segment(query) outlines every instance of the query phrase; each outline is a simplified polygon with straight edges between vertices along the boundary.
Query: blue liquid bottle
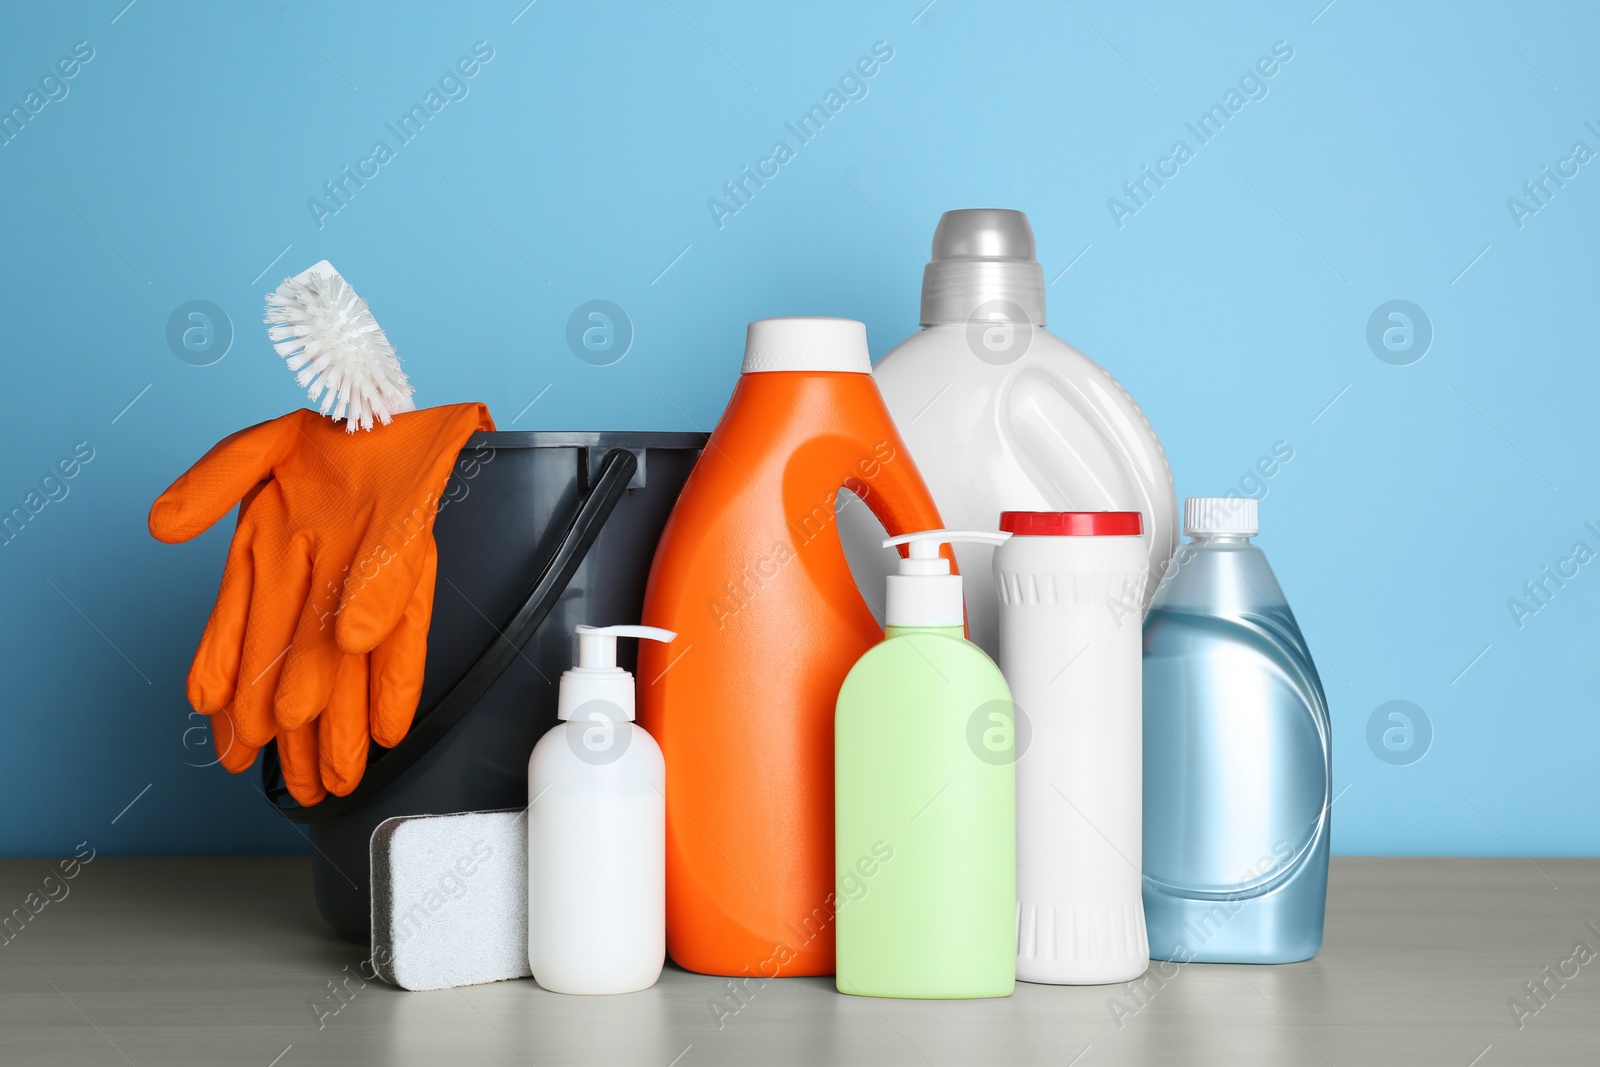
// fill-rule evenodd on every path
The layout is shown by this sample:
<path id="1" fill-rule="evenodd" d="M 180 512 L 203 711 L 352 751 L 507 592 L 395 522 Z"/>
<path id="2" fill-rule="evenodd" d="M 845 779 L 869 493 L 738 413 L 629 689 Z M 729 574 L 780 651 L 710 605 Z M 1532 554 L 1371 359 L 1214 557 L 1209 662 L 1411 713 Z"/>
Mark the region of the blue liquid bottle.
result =
<path id="1" fill-rule="evenodd" d="M 1287 963 L 1310 959 L 1322 944 L 1330 831 L 1331 735 L 1326 699 L 1309 651 L 1263 552 L 1249 540 L 1258 533 L 1256 500 L 1236 498 L 1190 498 L 1185 501 L 1184 532 L 1192 537 L 1177 552 L 1151 603 L 1144 630 L 1144 795 L 1143 892 L 1151 958 L 1184 962 Z"/>

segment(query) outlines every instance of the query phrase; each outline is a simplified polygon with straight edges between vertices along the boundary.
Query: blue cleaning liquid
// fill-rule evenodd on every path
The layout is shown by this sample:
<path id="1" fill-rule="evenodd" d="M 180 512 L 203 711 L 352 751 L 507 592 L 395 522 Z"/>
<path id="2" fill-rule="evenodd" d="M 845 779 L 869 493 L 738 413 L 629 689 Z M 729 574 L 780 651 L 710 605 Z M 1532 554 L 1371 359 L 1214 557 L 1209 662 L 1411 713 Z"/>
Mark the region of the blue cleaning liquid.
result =
<path id="1" fill-rule="evenodd" d="M 1327 703 L 1308 649 L 1263 552 L 1242 535 L 1194 539 L 1181 547 L 1151 603 L 1144 630 L 1144 901 L 1151 957 L 1182 962 L 1285 963 L 1309 959 L 1320 949 L 1323 935 L 1330 828 L 1331 743 Z"/>

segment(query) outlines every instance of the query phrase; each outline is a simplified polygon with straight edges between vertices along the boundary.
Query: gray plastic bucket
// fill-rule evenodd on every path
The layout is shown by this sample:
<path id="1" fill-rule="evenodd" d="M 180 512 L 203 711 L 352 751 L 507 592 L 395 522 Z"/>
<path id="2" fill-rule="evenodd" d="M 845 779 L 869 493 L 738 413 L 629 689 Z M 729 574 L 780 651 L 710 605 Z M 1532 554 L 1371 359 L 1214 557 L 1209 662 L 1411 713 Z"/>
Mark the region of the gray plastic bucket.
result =
<path id="1" fill-rule="evenodd" d="M 373 745 L 364 779 L 352 793 L 303 808 L 287 794 L 275 749 L 269 746 L 261 767 L 267 798 L 288 818 L 309 827 L 317 908 L 342 938 L 365 942 L 370 928 L 369 841 L 375 827 L 387 817 L 521 807 L 527 804 L 527 762 L 536 741 L 556 723 L 557 681 L 573 662 L 573 626 L 639 622 L 648 572 L 660 534 L 707 437 L 699 433 L 530 431 L 475 433 L 463 450 L 445 492 L 435 527 L 439 564 L 422 697 L 410 733 L 392 750 Z M 632 671 L 636 652 L 629 641 L 619 648 L 619 664 Z"/>

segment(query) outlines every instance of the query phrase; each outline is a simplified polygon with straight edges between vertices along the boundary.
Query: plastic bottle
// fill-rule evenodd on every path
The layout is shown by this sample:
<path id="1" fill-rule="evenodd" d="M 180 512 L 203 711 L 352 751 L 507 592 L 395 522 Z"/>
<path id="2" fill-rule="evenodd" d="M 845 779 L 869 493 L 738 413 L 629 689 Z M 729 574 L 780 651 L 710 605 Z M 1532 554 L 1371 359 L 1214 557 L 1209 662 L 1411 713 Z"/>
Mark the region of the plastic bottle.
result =
<path id="1" fill-rule="evenodd" d="M 1193 539 L 1180 548 L 1151 605 L 1144 633 L 1145 786 L 1144 895 L 1152 956 L 1158 959 L 1231 963 L 1285 963 L 1309 959 L 1321 948 L 1330 830 L 1331 747 L 1329 710 L 1311 655 L 1264 553 L 1249 540 L 1259 532 L 1255 499 L 1191 498 L 1185 501 L 1185 530 Z"/>
<path id="2" fill-rule="evenodd" d="M 834 973 L 833 716 L 839 686 L 850 666 L 883 635 L 852 577 L 838 538 L 834 503 L 842 486 L 862 495 L 884 526 L 896 533 L 941 526 L 936 508 L 883 403 L 870 370 L 864 325 L 849 320 L 792 318 L 757 321 L 749 326 L 743 373 L 664 530 L 648 580 L 643 618 L 681 634 L 674 647 L 644 646 L 640 654 L 641 722 L 659 742 L 670 765 L 667 872 L 668 946 L 673 960 L 690 971 L 737 976 L 820 975 Z"/>
<path id="3" fill-rule="evenodd" d="M 560 678 L 557 715 L 563 721 L 540 738 L 529 759 L 528 858 L 529 865 L 528 952 L 533 977 L 544 989 L 571 994 L 618 994 L 649 988 L 659 979 L 665 957 L 664 864 L 666 772 L 662 752 L 648 733 L 635 724 L 634 676 L 616 665 L 616 638 L 631 637 L 670 643 L 677 635 L 652 626 L 577 626 L 579 663 Z"/>
<path id="4" fill-rule="evenodd" d="M 1095 984 L 1130 981 L 1144 973 L 1150 960 L 1141 897 L 1141 609 L 1123 604 L 1120 593 L 1146 566 L 1147 551 L 1139 512 L 1005 512 L 999 526 L 1014 535 L 994 553 L 994 576 L 999 595 L 999 662 L 1028 729 L 1017 772 L 1017 977 L 1024 981 L 1061 984 Z"/>
<path id="5" fill-rule="evenodd" d="M 963 638 L 962 580 L 938 552 L 940 543 L 1003 543 L 1006 534 L 934 530 L 887 539 L 885 547 L 908 543 L 909 555 L 887 582 L 887 639 L 864 654 L 846 677 L 838 697 L 835 733 L 838 954 L 837 987 L 843 993 L 883 997 L 953 999 L 1009 996 L 1015 982 L 1015 787 L 1013 709 L 1005 679 L 987 654 Z"/>
<path id="6" fill-rule="evenodd" d="M 1045 282 L 1026 215 L 1015 210 L 979 209 L 946 212 L 937 224 L 922 287 L 921 330 L 887 353 L 873 372 L 911 452 L 923 470 L 947 526 L 987 528 L 1002 510 L 1138 510 L 1144 515 L 1149 564 L 1124 598 L 1143 606 L 1178 542 L 1177 511 L 1170 469 L 1158 439 L 1139 407 L 1105 370 L 1045 329 Z M 955 551 L 966 585 L 970 638 L 992 656 L 997 655 L 997 606 L 989 545 L 969 544 Z M 846 547 L 863 589 L 876 590 L 896 562 L 877 547 L 882 534 L 861 508 L 841 512 Z"/>

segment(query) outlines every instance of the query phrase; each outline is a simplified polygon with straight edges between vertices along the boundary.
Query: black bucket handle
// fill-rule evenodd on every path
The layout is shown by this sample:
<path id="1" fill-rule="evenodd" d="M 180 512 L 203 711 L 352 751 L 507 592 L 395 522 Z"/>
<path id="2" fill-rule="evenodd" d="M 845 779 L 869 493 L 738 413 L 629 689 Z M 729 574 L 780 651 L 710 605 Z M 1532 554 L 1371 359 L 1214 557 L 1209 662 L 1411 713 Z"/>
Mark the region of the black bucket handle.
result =
<path id="1" fill-rule="evenodd" d="M 359 785 L 345 797 L 331 795 L 309 808 L 295 802 L 284 784 L 275 741 L 264 747 L 261 768 L 263 791 L 270 803 L 293 823 L 313 823 L 335 818 L 363 805 L 433 748 L 494 684 L 553 609 L 624 494 L 637 469 L 639 461 L 631 450 L 617 448 L 606 453 L 598 474 L 556 550 L 537 577 L 519 608 L 478 656 L 428 710 L 418 714 L 406 736 L 392 749 L 384 750 L 373 744 L 373 756 L 382 751 L 382 757 L 371 759 Z"/>

